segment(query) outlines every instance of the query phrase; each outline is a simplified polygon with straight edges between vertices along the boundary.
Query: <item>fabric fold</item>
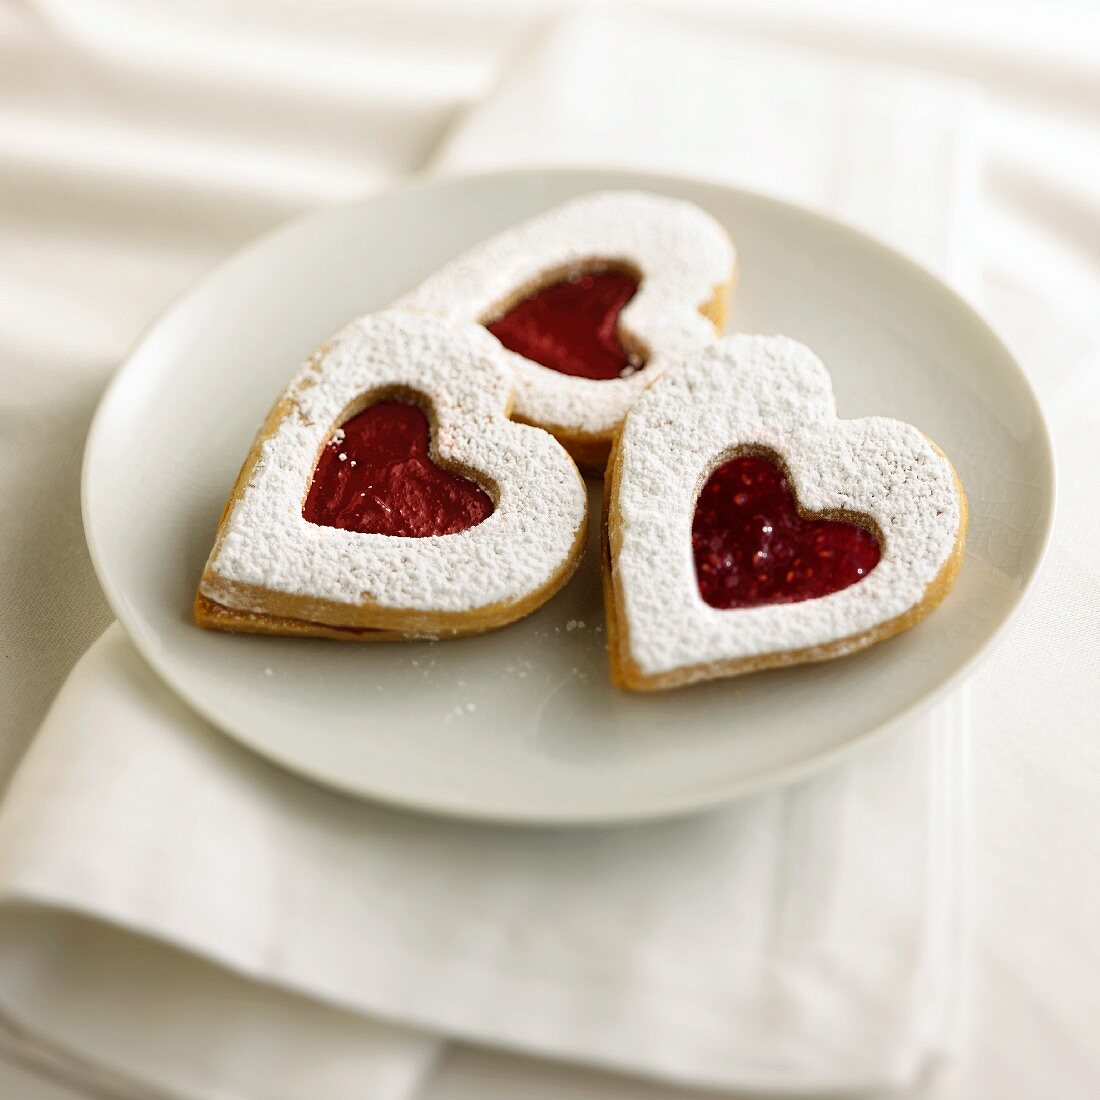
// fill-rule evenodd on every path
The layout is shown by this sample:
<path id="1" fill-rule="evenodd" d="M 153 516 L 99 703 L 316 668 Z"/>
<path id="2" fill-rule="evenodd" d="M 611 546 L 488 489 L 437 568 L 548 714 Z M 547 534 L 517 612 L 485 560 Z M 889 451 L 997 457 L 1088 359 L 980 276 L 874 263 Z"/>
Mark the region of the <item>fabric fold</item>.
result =
<path id="1" fill-rule="evenodd" d="M 336 1057 L 307 1027 L 360 1052 L 376 1048 L 384 1071 L 403 1049 L 411 1078 L 435 1055 L 436 1033 L 710 1087 L 784 1088 L 798 1082 L 849 1088 L 910 1080 L 930 1049 L 943 1047 L 951 996 L 938 1005 L 921 984 L 941 970 L 951 930 L 933 904 L 936 890 L 956 898 L 961 882 L 950 872 L 951 824 L 930 845 L 929 789 L 950 783 L 960 737 L 948 702 L 931 729 L 921 724 L 881 743 L 829 775 L 716 813 L 630 829 L 571 832 L 450 825 L 357 803 L 291 778 L 224 740 L 157 683 L 115 625 L 73 672 L 0 811 L 0 943 L 0 1004 L 20 1027 L 89 1059 L 117 1045 L 108 1064 L 151 1062 L 142 1079 L 158 1082 L 181 1071 L 157 1037 L 176 1031 L 180 997 L 186 997 L 232 1051 L 242 1025 L 276 1050 L 295 1045 L 315 1072 Z M 129 974 L 125 995 L 100 1006 L 93 1021 L 79 1008 L 80 991 L 112 982 L 110 974 Z M 168 1090 L 207 1096 L 194 1067 Z M 371 1058 L 354 1086 L 384 1097 Z M 282 1082 L 253 1084 L 259 1095 L 293 1096 Z M 887 816 L 896 826 L 886 842 L 867 843 Z M 867 906 L 868 883 L 880 904 Z"/>

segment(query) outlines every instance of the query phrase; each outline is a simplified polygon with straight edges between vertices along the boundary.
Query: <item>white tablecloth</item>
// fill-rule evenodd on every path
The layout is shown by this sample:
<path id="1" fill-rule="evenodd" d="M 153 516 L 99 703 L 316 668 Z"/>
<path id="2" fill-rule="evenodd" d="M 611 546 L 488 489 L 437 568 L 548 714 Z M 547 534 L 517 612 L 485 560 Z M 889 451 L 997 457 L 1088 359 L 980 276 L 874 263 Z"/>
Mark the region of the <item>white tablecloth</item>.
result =
<path id="1" fill-rule="evenodd" d="M 84 554 L 77 502 L 78 443 L 102 382 L 142 325 L 175 291 L 235 246 L 295 209 L 348 197 L 425 162 L 458 114 L 485 94 L 531 34 L 542 33 L 548 6 L 491 3 L 472 13 L 423 5 L 248 3 L 214 11 L 179 4 L 58 3 L 0 10 L 0 48 L 6 85 L 0 105 L 0 289 L 0 457 L 8 484 L 0 498 L 2 679 L 10 730 L 0 745 L 0 773 L 9 772 L 69 667 L 108 621 Z M 1062 474 L 1059 523 L 1047 570 L 1015 630 L 975 679 L 977 967 L 968 1062 L 974 1096 L 1087 1096 L 1100 1088 L 1093 1022 L 1100 1017 L 1100 952 L 1093 935 L 1100 899 L 1096 878 L 1097 729 L 1098 481 L 1085 448 L 1098 424 L 1100 381 L 1097 354 L 1100 139 L 1095 25 L 1067 9 L 993 18 L 958 6 L 888 13 L 852 3 L 825 15 L 793 5 L 755 9 L 701 5 L 678 14 L 679 26 L 706 36 L 746 32 L 838 58 L 868 58 L 960 74 L 980 82 L 988 100 L 973 135 L 986 152 L 985 204 L 969 229 L 981 257 L 981 294 L 1032 372 L 1054 427 Z M 431 1087 L 438 1097 L 484 1096 L 517 1080 L 550 1096 L 597 1086 L 583 1071 L 539 1068 L 460 1053 Z M 722 175 L 722 153 L 690 162 L 684 170 Z"/>

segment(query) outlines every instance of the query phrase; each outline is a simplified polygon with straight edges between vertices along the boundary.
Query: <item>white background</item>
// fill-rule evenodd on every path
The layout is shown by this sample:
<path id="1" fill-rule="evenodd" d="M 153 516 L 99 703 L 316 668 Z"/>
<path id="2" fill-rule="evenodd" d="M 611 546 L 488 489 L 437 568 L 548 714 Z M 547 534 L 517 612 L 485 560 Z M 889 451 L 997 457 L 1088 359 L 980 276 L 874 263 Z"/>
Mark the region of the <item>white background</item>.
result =
<path id="1" fill-rule="evenodd" d="M 5 708 L 0 777 L 12 768 L 70 667 L 110 620 L 85 555 L 78 508 L 78 467 L 84 432 L 102 384 L 144 324 L 195 276 L 257 233 L 299 210 L 356 196 L 424 163 L 459 113 L 490 90 L 500 69 L 557 5 L 487 2 L 479 6 L 339 0 L 216 3 L 32 0 L 0 6 L 0 521 L 0 692 Z M 1028 608 L 974 681 L 976 963 L 968 1060 L 975 1094 L 985 1097 L 1083 1097 L 1100 1093 L 1100 871 L 1100 693 L 1096 623 L 1100 609 L 1099 490 L 1092 444 L 1100 419 L 1097 319 L 1100 315 L 1100 26 L 1090 5 L 939 4 L 836 3 L 650 5 L 696 26 L 729 28 L 840 57 L 864 58 L 966 77 L 981 86 L 985 104 L 973 137 L 984 157 L 983 205 L 972 229 L 981 261 L 981 294 L 994 321 L 1024 359 L 1054 430 L 1062 481 L 1053 551 Z M 561 1070 L 560 1093 L 587 1088 L 581 1071 Z M 33 1096 L 23 1080 L 4 1095 Z"/>

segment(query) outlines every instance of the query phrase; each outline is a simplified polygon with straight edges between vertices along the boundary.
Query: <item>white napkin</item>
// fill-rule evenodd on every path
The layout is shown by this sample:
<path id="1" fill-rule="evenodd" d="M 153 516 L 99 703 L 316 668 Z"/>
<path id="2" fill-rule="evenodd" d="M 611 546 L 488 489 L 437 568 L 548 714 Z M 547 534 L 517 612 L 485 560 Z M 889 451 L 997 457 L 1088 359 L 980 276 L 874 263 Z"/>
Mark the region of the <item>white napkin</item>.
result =
<path id="1" fill-rule="evenodd" d="M 267 766 L 214 733 L 160 686 L 114 626 L 74 671 L 0 806 L 0 1002 L 8 1051 L 110 1092 L 182 1097 L 412 1097 L 446 1035 L 698 1085 L 744 1089 L 863 1089 L 909 1083 L 955 1035 L 965 909 L 965 703 L 957 697 L 824 777 L 688 821 L 622 830 L 555 832 L 462 826 L 385 811 L 329 794 Z M 973 165 L 958 153 L 970 101 L 962 90 L 866 69 L 847 70 L 634 17 L 571 18 L 531 47 L 493 97 L 458 127 L 441 160 L 444 168 L 551 158 L 682 168 L 782 191 L 872 225 L 959 279 L 967 261 L 958 231 L 972 197 Z"/>

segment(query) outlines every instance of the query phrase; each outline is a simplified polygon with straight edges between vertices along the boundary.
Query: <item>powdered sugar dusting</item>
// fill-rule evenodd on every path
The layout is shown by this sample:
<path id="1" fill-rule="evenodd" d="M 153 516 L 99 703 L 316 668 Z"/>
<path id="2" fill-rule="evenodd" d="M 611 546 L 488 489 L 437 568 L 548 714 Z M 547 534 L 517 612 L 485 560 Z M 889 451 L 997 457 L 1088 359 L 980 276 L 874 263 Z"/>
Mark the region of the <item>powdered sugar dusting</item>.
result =
<path id="1" fill-rule="evenodd" d="M 505 358 L 516 373 L 516 414 L 525 420 L 576 435 L 601 435 L 614 431 L 637 396 L 683 351 L 714 339 L 714 325 L 698 311 L 732 278 L 736 254 L 727 233 L 715 219 L 691 203 L 642 192 L 600 192 L 577 198 L 495 236 L 453 260 L 400 300 L 397 305 L 455 319 L 482 322 L 494 319 L 521 289 L 603 264 L 623 265 L 642 276 L 638 291 L 620 315 L 620 333 L 627 344 L 645 349 L 646 367 L 628 376 L 602 381 L 564 375 L 504 349 Z"/>
<path id="2" fill-rule="evenodd" d="M 551 436 L 541 430 L 509 422 L 505 413 L 513 382 L 500 345 L 478 326 L 396 311 L 358 318 L 329 341 L 304 365 L 286 392 L 289 410 L 265 442 L 248 486 L 224 523 L 201 585 L 202 594 L 226 606 L 262 613 L 264 590 L 336 603 L 352 609 L 365 604 L 402 610 L 462 612 L 520 599 L 541 588 L 567 562 L 587 513 L 586 488 L 571 460 Z M 308 523 L 301 512 L 319 454 L 339 424 L 370 402 L 370 395 L 387 396 L 395 392 L 424 395 L 433 421 L 433 448 L 440 461 L 471 471 L 494 497 L 495 509 L 485 521 L 460 533 L 419 538 L 366 534 Z M 342 613 L 336 626 L 355 620 Z"/>
<path id="3" fill-rule="evenodd" d="M 949 463 L 913 425 L 885 418 L 838 420 L 828 372 L 810 349 L 785 337 L 738 336 L 722 340 L 686 360 L 645 393 L 627 417 L 620 440 L 620 479 L 613 509 L 620 535 L 615 564 L 631 657 L 643 674 L 656 675 L 687 667 L 834 644 L 892 620 L 920 602 L 953 551 L 962 521 L 962 506 Z M 699 491 L 713 468 L 740 448 L 760 448 L 775 454 L 786 468 L 797 499 L 809 513 L 854 512 L 872 518 L 882 538 L 882 559 L 868 577 L 836 593 L 797 603 L 727 610 L 708 607 L 698 591 L 691 545 L 691 528 Z"/>

